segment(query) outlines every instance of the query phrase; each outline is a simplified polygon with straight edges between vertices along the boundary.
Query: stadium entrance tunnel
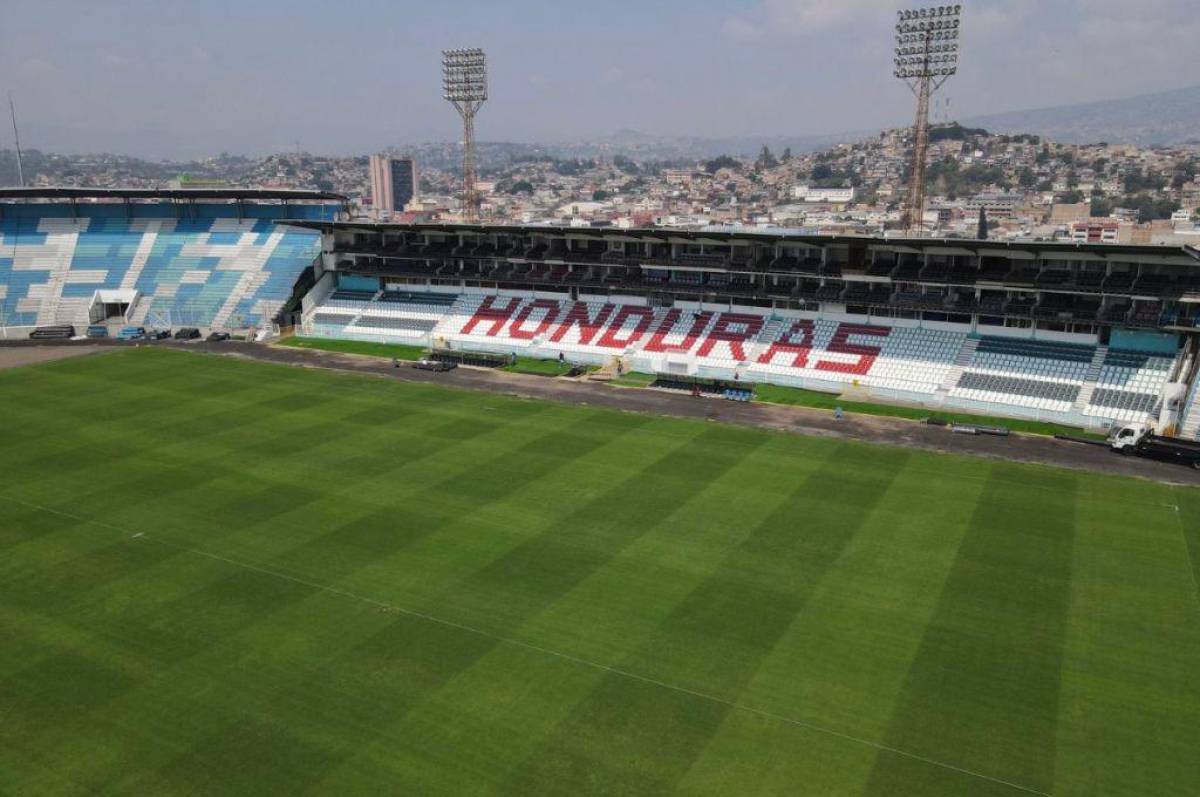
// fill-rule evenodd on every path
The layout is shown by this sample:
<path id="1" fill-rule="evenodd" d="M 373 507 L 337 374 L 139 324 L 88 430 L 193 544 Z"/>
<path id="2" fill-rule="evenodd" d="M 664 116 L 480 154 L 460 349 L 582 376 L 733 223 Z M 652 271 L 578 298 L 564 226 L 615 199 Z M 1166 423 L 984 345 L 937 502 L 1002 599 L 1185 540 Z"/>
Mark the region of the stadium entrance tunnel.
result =
<path id="1" fill-rule="evenodd" d="M 111 319 L 123 319 L 127 317 L 130 310 L 136 303 L 139 295 L 137 289 L 116 289 L 112 290 L 96 290 L 89 306 L 89 322 L 96 323 Z"/>

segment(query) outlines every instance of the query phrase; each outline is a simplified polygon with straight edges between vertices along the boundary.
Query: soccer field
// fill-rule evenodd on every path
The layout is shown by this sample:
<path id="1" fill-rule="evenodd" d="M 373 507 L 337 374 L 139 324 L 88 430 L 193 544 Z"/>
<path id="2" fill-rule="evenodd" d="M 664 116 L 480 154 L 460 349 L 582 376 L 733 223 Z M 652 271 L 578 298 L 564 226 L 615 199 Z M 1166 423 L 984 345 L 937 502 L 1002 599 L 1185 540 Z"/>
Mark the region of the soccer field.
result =
<path id="1" fill-rule="evenodd" d="M 1134 480 L 547 403 L 145 347 L 0 372 L 0 794 L 592 794 L 1155 795 L 1200 793 L 1200 492 Z"/>

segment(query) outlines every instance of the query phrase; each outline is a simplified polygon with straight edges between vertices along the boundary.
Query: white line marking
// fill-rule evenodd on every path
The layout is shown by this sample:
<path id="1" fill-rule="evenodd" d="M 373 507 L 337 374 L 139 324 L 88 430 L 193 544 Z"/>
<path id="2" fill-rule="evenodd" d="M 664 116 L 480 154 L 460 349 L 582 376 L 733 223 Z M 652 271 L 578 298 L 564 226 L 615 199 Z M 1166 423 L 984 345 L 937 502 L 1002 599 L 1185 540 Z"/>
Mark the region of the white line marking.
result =
<path id="1" fill-rule="evenodd" d="M 240 568 L 303 585 L 319 591 L 371 605 L 385 611 L 394 612 L 431 623 L 458 630 L 497 642 L 550 656 L 579 665 L 655 686 L 741 711 L 837 738 L 979 779 L 1042 797 L 1054 797 L 1048 792 L 926 757 L 922 755 L 829 728 L 807 721 L 779 714 L 688 688 L 521 640 L 492 633 L 475 627 L 305 579 L 249 562 L 230 558 L 204 550 L 189 547 L 138 532 L 132 535 L 183 552 L 207 558 Z M 110 524 L 1 494 L 0 499 L 81 522 L 98 526 L 130 535 L 130 530 Z"/>
<path id="2" fill-rule="evenodd" d="M 1192 546 L 1190 541 L 1189 541 L 1179 505 L 1176 502 L 1175 506 L 1176 516 L 1184 546 L 1184 551 L 1188 558 L 1188 570 L 1190 574 L 1197 603 L 1198 612 L 1200 612 L 1200 582 L 1198 582 L 1195 570 L 1192 565 Z M 1175 488 L 1177 492 L 1181 488 Z"/>

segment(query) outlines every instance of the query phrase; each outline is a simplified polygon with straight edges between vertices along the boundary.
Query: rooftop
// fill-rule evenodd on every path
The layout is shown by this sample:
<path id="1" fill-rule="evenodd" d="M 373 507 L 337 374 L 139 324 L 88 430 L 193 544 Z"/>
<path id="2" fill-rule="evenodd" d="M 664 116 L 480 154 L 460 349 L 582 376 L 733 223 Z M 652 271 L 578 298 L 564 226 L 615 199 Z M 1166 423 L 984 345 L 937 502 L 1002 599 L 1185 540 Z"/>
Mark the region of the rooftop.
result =
<path id="1" fill-rule="evenodd" d="M 70 187 L 0 187 L 0 200 L 28 200 L 51 199 L 67 200 L 90 199 L 127 199 L 170 200 L 265 200 L 291 201 L 326 201 L 347 202 L 347 197 L 338 193 L 307 190 L 240 188 L 208 188 L 142 189 Z"/>

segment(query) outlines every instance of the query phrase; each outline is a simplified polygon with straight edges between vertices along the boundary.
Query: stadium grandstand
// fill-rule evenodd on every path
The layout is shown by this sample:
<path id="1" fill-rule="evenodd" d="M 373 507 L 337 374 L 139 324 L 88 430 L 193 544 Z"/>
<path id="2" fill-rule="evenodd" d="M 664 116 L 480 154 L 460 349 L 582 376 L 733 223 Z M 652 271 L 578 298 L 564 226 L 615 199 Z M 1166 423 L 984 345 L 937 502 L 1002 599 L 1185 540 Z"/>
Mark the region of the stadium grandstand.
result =
<path id="1" fill-rule="evenodd" d="M 346 200 L 340 195 L 322 192 L 249 189 L 178 189 L 0 188 L 0 327 L 8 337 L 20 336 L 39 326 L 71 325 L 77 328 L 99 322 L 169 328 L 182 326 L 228 330 L 258 328 L 273 321 L 319 252 L 319 236 L 310 229 L 278 225 L 281 220 L 333 221 L 344 212 Z"/>
<path id="2" fill-rule="evenodd" d="M 323 234 L 322 255 L 315 285 L 305 297 L 298 329 L 302 335 L 549 358 L 604 365 L 619 360 L 625 369 L 654 374 L 775 384 L 838 393 L 853 389 L 870 398 L 1101 428 L 1116 422 L 1149 422 L 1196 436 L 1200 431 L 1196 352 L 1200 325 L 1200 256 L 1190 248 L 851 237 L 746 231 L 377 224 L 301 220 L 290 225 Z"/>

